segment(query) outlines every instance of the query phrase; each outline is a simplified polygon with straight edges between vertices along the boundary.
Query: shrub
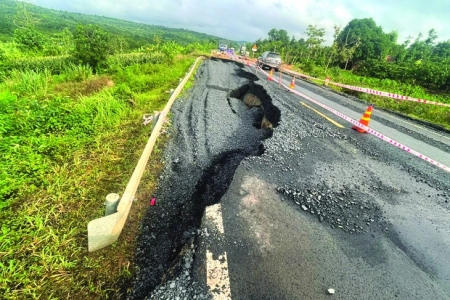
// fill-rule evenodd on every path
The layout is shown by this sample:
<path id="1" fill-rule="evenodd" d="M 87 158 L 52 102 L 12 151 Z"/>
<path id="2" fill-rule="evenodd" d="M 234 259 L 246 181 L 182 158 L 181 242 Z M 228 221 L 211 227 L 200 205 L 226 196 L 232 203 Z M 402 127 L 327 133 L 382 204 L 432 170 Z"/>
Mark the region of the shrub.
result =
<path id="1" fill-rule="evenodd" d="M 315 66 L 313 62 L 311 61 L 307 61 L 309 62 L 305 62 L 299 63 L 299 67 L 306 72 L 308 72 L 308 73 L 313 71 Z"/>
<path id="2" fill-rule="evenodd" d="M 88 24 L 90 25 L 77 25 L 76 31 L 74 36 L 75 48 L 74 54 L 74 58 L 83 64 L 87 64 L 91 66 L 95 71 L 99 65 L 105 63 L 107 59 L 109 48 L 109 35 L 104 31 L 97 25 Z"/>
<path id="3" fill-rule="evenodd" d="M 389 63 L 376 60 L 366 60 L 368 61 L 361 62 L 355 72 L 356 74 L 375 78 L 396 80 L 404 83 L 417 84 L 425 88 L 439 90 L 447 90 L 450 86 L 450 68 L 448 64 L 442 63 L 426 62 L 418 64 L 414 63 Z"/>
<path id="4" fill-rule="evenodd" d="M 41 33 L 32 28 L 17 28 L 14 33 L 14 39 L 22 50 L 27 51 L 39 51 L 43 49 L 46 39 Z"/>

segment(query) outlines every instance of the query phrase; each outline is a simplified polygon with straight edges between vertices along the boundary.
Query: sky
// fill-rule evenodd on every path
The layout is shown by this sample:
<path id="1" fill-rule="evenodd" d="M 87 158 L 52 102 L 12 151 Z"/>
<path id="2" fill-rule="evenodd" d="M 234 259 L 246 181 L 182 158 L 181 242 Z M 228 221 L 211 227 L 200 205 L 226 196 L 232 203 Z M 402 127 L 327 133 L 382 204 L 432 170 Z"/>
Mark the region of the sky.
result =
<path id="1" fill-rule="evenodd" d="M 289 36 L 293 36 L 297 39 L 306 37 L 305 31 L 308 25 L 316 25 L 320 28 L 326 28 L 325 44 L 332 44 L 333 27 L 335 24 L 344 28 L 352 19 L 371 18 L 386 32 L 397 31 L 399 38 L 397 42 L 401 43 L 409 36 L 416 38 L 420 32 L 426 38 L 430 29 L 435 29 L 438 35 L 438 41 L 450 40 L 450 0 L 294 0 L 69 0 L 28 0 L 26 1 L 43 7 L 66 11 L 100 15 L 137 22 L 176 28 L 182 28 L 213 35 L 236 41 L 246 41 L 251 42 L 268 37 L 268 32 L 273 28 L 286 30 Z"/>

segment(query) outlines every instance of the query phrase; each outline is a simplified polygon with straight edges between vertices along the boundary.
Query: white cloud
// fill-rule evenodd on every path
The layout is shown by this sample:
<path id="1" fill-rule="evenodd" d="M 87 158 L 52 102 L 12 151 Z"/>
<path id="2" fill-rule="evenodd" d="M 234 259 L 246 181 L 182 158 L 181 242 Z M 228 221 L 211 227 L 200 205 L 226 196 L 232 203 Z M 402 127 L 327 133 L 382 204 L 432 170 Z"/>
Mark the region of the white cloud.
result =
<path id="1" fill-rule="evenodd" d="M 420 31 L 426 36 L 428 31 L 433 28 L 437 31 L 440 40 L 450 39 L 450 24 L 448 20 L 448 13 L 450 9 L 450 0 L 398 0 L 394 1 L 388 0 L 270 0 L 140 0 L 99 0 L 95 1 L 85 0 L 60 1 L 56 0 L 28 0 L 34 4 L 56 9 L 107 16 L 151 24 L 177 28 L 183 28 L 206 33 L 234 40 L 246 40 L 251 41 L 267 37 L 267 33 L 273 28 L 284 29 L 290 34 L 298 38 L 305 37 L 306 27 L 310 24 L 326 29 L 326 39 L 328 44 L 332 42 L 333 28 L 334 24 L 344 27 L 350 21 L 355 18 L 373 18 L 378 25 L 386 32 L 398 30 L 400 43 L 409 35 L 416 37 Z"/>

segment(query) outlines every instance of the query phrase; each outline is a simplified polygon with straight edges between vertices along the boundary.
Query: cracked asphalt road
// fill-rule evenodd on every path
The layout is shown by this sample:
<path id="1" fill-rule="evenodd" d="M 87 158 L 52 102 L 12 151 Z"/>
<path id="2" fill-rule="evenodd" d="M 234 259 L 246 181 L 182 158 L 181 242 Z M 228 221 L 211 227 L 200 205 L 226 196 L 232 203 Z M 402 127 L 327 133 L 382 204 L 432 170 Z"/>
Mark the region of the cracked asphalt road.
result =
<path id="1" fill-rule="evenodd" d="M 157 193 L 158 205 L 149 208 L 143 222 L 136 259 L 139 269 L 129 299 L 220 299 L 221 286 L 211 288 L 206 280 L 208 264 L 207 252 L 211 250 L 215 259 L 227 257 L 229 279 L 232 299 L 325 299 L 327 288 L 336 289 L 336 299 L 450 299 L 450 289 L 450 202 L 450 174 L 433 166 L 370 135 L 359 134 L 343 121 L 334 119 L 346 127 L 340 129 L 300 103 L 308 101 L 278 88 L 277 84 L 255 76 L 254 70 L 239 63 L 211 59 L 204 62 L 197 72 L 195 87 L 174 105 L 171 139 L 165 155 L 165 167 Z M 240 99 L 227 98 L 227 93 L 250 82 L 261 85 L 267 92 L 273 105 L 281 111 L 281 120 L 275 129 L 259 129 L 253 125 L 260 122 L 265 112 L 260 108 L 247 108 Z M 319 97 L 345 105 L 349 111 L 361 103 L 305 82 L 297 82 L 297 87 L 312 97 Z M 205 207 L 220 203 L 223 216 L 223 233 L 219 231 L 203 216 Z M 390 119 L 383 125 L 401 131 L 412 131 L 403 125 Z M 434 139 L 432 146 L 445 154 L 449 146 Z M 410 135 L 421 144 L 428 142 L 421 132 Z M 306 103 L 330 117 L 334 117 L 310 103 Z"/>

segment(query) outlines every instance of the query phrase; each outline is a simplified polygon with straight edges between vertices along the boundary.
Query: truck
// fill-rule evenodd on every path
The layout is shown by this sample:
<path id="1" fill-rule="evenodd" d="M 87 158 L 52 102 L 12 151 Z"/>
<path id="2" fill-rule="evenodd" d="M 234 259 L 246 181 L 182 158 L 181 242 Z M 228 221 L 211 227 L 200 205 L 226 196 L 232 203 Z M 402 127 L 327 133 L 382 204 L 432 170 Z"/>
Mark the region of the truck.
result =
<path id="1" fill-rule="evenodd" d="M 245 57 L 249 57 L 249 53 L 250 52 L 246 51 L 246 46 L 247 45 L 243 44 L 240 46 L 239 55 L 241 56 L 245 58 Z"/>
<path id="2" fill-rule="evenodd" d="M 219 44 L 218 48 L 219 52 L 225 52 L 228 48 L 227 44 L 226 44 L 220 43 L 222 44 Z"/>

